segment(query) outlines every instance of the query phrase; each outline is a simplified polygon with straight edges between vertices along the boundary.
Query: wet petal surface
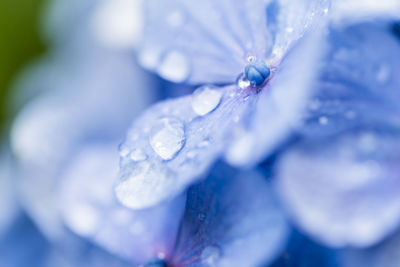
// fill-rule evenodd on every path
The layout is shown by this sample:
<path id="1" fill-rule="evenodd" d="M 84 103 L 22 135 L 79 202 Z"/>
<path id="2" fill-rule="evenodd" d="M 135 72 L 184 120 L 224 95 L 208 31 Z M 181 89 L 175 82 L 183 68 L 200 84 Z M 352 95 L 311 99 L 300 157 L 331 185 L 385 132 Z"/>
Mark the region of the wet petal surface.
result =
<path id="1" fill-rule="evenodd" d="M 252 88 L 242 89 L 234 86 L 219 88 L 214 88 L 212 93 L 208 92 L 198 99 L 198 91 L 190 96 L 165 101 L 155 105 L 148 110 L 134 122 L 127 135 L 126 140 L 120 147 L 121 163 L 120 177 L 115 188 L 118 199 L 126 206 L 139 209 L 155 205 L 180 193 L 189 185 L 198 179 L 223 152 L 237 126 L 248 113 L 255 98 L 256 93 Z M 139 152 L 142 157 L 138 158 L 134 156 Z"/>
<path id="2" fill-rule="evenodd" d="M 222 0 L 209 0 L 198 2 L 190 2 L 179 0 L 169 1 L 152 0 L 146 1 L 147 9 L 147 20 L 142 48 L 139 55 L 139 60 L 143 66 L 157 72 L 160 76 L 173 82 L 206 83 L 232 83 L 243 70 L 248 56 L 254 56 L 263 60 L 269 58 L 275 66 L 281 60 L 287 50 L 292 46 L 293 42 L 301 37 L 307 29 L 312 27 L 313 22 L 318 20 L 325 14 L 324 10 L 329 6 L 329 1 L 309 1 L 265 0 L 234 1 Z"/>

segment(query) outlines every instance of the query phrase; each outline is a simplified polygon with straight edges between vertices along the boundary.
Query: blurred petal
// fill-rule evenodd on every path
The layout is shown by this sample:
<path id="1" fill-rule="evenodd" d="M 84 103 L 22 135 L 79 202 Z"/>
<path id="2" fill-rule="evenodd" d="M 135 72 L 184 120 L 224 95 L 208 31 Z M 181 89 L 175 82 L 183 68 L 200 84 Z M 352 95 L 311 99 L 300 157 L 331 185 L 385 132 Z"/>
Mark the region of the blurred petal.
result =
<path id="1" fill-rule="evenodd" d="M 265 158 L 265 156 L 278 146 L 281 142 L 287 138 L 294 128 L 298 127 L 299 115 L 306 105 L 313 92 L 312 84 L 316 74 L 315 70 L 319 61 L 320 57 L 324 52 L 324 42 L 322 37 L 321 28 L 312 34 L 305 37 L 287 56 L 280 65 L 275 75 L 265 89 L 260 93 L 254 114 L 252 114 L 249 126 L 244 132 L 239 134 L 226 154 L 226 158 L 229 163 L 235 165 L 255 165 Z"/>
<path id="2" fill-rule="evenodd" d="M 165 101 L 155 105 L 149 109 L 136 120 L 127 135 L 126 142 L 120 147 L 121 161 L 120 178 L 115 188 L 118 199 L 126 206 L 137 209 L 145 208 L 154 205 L 178 195 L 189 185 L 197 180 L 223 152 L 230 140 L 230 136 L 252 105 L 256 92 L 251 88 L 243 89 L 233 86 L 218 88 L 210 86 L 205 86 L 198 89 L 190 96 Z"/>
<path id="3" fill-rule="evenodd" d="M 185 216 L 176 249 L 172 261 L 179 266 L 259 266 L 270 263 L 281 251 L 286 242 L 289 229 L 284 215 L 275 199 L 269 183 L 264 177 L 255 172 L 239 172 L 232 169 L 223 168 L 215 172 L 205 181 L 189 189 Z"/>
<path id="4" fill-rule="evenodd" d="M 59 221 L 54 193 L 57 186 L 60 172 L 78 145 L 91 139 L 113 139 L 121 137 L 129 124 L 132 117 L 152 99 L 151 90 L 144 91 L 139 89 L 146 83 L 146 79 L 130 59 L 118 54 L 96 51 L 87 52 L 84 59 L 79 58 L 66 59 L 67 55 L 62 56 L 58 55 L 50 60 L 40 63 L 43 72 L 32 69 L 33 74 L 22 77 L 20 93 L 38 91 L 36 87 L 47 92 L 28 103 L 19 114 L 14 122 L 11 133 L 11 146 L 18 164 L 19 178 L 22 194 L 22 202 L 41 229 L 53 237 L 63 231 Z M 46 73 L 47 68 L 54 71 Z"/>
<path id="5" fill-rule="evenodd" d="M 400 260 L 400 234 L 396 232 L 396 234 L 390 237 L 381 243 L 377 245 L 370 248 L 359 250 L 350 250 L 342 252 L 342 267 L 356 267 L 360 266 L 379 267 L 398 267 Z"/>
<path id="6" fill-rule="evenodd" d="M 278 165 L 277 176 L 277 183 L 280 194 L 297 224 L 304 230 L 315 238 L 331 246 L 352 246 L 365 247 L 380 241 L 398 227 L 400 220 L 400 152 L 399 133 L 387 130 L 366 130 L 353 133 L 334 139 L 306 141 L 292 148 L 283 155 Z"/>
<path id="7" fill-rule="evenodd" d="M 378 1 L 374 0 L 337 0 L 333 1 L 332 8 L 332 17 L 334 22 L 339 24 L 352 23 L 350 22 L 360 21 L 364 20 L 365 21 L 378 18 L 387 20 L 392 19 L 400 19 L 400 2 L 396 0 L 382 0 Z"/>
<path id="8" fill-rule="evenodd" d="M 288 243 L 286 250 L 282 254 L 270 267 L 339 267 L 338 262 L 337 251 L 332 249 L 327 248 L 316 243 L 309 239 L 305 236 L 300 233 L 293 231 Z M 357 267 L 363 266 L 362 264 Z"/>
<path id="9" fill-rule="evenodd" d="M 127 259 L 136 264 L 145 263 L 149 260 L 155 258 L 160 253 L 168 255 L 173 247 L 179 224 L 183 214 L 185 198 L 181 197 L 169 203 L 165 203 L 151 210 L 135 211 L 130 210 L 119 204 L 115 198 L 112 185 L 118 172 L 118 158 L 115 145 L 97 145 L 93 144 L 85 147 L 77 154 L 63 177 L 59 192 L 63 219 L 68 227 L 78 234 L 91 240 L 115 254 Z"/>
<path id="10" fill-rule="evenodd" d="M 147 20 L 142 48 L 139 55 L 139 60 L 144 67 L 155 71 L 164 78 L 174 82 L 205 83 L 233 83 L 242 71 L 247 62 L 246 60 L 249 55 L 264 59 L 268 57 L 273 53 L 271 61 L 277 64 L 294 41 L 301 37 L 308 27 L 323 14 L 328 5 L 328 1 L 291 1 L 283 0 L 273 1 L 269 0 L 229 1 L 225 0 L 185 1 L 179 0 L 169 1 L 152 0 L 146 1 L 147 7 Z"/>
<path id="11" fill-rule="evenodd" d="M 315 86 L 317 90 L 309 101 L 307 109 L 303 118 L 304 124 L 299 131 L 304 135 L 310 137 L 329 135 L 335 134 L 358 127 L 376 127 L 389 125 L 400 127 L 400 105 L 400 93 L 398 89 L 400 85 L 400 44 L 396 38 L 391 32 L 387 24 L 370 24 L 357 25 L 338 30 L 332 30 L 329 37 L 329 51 L 320 70 L 319 78 Z"/>

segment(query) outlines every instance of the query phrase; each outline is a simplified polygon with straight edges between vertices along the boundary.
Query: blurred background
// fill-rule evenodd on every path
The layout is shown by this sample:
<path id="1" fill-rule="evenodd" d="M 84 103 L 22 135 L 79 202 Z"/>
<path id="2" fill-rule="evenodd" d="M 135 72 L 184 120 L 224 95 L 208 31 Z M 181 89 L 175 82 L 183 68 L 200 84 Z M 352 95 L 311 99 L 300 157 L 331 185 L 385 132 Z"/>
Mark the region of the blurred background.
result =
<path id="1" fill-rule="evenodd" d="M 40 19 L 43 8 L 46 1 L 42 0 L 2 0 L 0 3 L 0 90 L 0 122 L 1 134 L 5 135 L 5 130 L 14 115 L 9 108 L 8 104 L 12 96 L 12 90 L 10 89 L 16 74 L 26 64 L 32 61 L 45 52 L 46 47 L 39 35 L 39 31 Z"/>

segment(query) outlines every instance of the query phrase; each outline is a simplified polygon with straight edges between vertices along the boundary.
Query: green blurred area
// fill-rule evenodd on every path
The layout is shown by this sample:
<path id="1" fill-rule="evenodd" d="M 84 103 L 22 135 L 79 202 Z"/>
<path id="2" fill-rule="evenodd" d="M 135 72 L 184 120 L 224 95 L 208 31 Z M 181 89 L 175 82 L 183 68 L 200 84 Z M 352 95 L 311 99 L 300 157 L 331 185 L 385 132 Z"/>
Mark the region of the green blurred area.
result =
<path id="1" fill-rule="evenodd" d="M 0 130 L 3 132 L 6 121 L 11 119 L 11 115 L 6 109 L 6 104 L 10 97 L 10 84 L 15 76 L 22 67 L 28 62 L 44 51 L 44 46 L 39 37 L 38 28 L 41 8 L 43 4 L 44 0 L 0 0 Z"/>

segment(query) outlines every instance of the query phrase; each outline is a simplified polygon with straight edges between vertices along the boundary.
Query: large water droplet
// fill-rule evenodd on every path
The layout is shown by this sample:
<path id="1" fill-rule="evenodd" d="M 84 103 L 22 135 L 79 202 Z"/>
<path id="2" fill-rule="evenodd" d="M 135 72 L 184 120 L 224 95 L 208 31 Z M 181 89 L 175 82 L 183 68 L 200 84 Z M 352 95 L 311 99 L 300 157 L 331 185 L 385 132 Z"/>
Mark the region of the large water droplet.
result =
<path id="1" fill-rule="evenodd" d="M 140 149 L 137 149 L 133 150 L 130 154 L 130 158 L 134 161 L 143 161 L 147 159 L 147 155 L 143 152 L 144 151 Z"/>
<path id="2" fill-rule="evenodd" d="M 185 136 L 184 125 L 179 119 L 171 117 L 166 117 L 158 120 L 151 130 L 150 137 L 150 144 L 153 149 L 162 159 L 167 160 L 174 158 L 177 153 L 182 149 L 185 141 Z"/>
<path id="3" fill-rule="evenodd" d="M 208 246 L 202 251 L 201 255 L 201 259 L 202 263 L 206 265 L 211 266 L 215 265 L 216 263 L 219 259 L 221 255 L 221 249 L 217 246 Z"/>
<path id="4" fill-rule="evenodd" d="M 182 82 L 188 78 L 190 72 L 190 68 L 188 59 L 185 55 L 180 52 L 176 51 L 171 51 L 166 54 L 161 63 L 158 69 L 159 73 L 162 77 L 166 79 L 177 83 Z"/>
<path id="5" fill-rule="evenodd" d="M 222 96 L 221 90 L 217 90 L 217 87 L 211 86 L 206 85 L 201 87 L 196 90 L 195 91 L 192 96 L 192 102 L 191 102 L 193 110 L 199 115 L 202 116 L 207 114 L 214 110 L 217 107 L 221 100 Z"/>
<path id="6" fill-rule="evenodd" d="M 164 196 L 176 182 L 174 173 L 170 171 L 162 164 L 153 164 L 147 161 L 143 161 L 132 165 L 126 165 L 122 170 L 121 168 L 120 178 L 115 188 L 116 198 L 125 206 L 134 209 L 140 209 L 152 206 L 158 203 L 160 196 Z"/>

